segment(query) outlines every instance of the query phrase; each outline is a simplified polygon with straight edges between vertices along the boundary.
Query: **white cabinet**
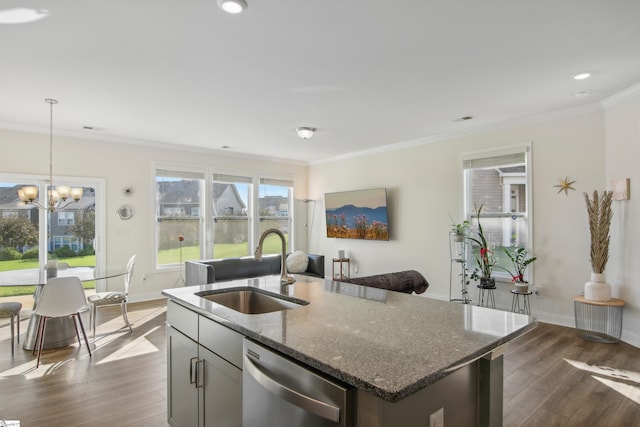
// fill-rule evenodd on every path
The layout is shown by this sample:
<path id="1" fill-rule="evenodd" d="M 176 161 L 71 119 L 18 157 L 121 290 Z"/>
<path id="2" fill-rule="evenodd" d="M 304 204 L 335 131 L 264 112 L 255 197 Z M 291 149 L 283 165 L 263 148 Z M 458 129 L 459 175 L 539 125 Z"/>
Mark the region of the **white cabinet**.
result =
<path id="1" fill-rule="evenodd" d="M 242 337 L 243 336 L 169 300 L 167 315 L 168 422 L 175 427 L 211 426 L 220 427 L 240 427 L 242 423 L 242 376 L 241 363 L 233 365 L 242 358 Z"/>

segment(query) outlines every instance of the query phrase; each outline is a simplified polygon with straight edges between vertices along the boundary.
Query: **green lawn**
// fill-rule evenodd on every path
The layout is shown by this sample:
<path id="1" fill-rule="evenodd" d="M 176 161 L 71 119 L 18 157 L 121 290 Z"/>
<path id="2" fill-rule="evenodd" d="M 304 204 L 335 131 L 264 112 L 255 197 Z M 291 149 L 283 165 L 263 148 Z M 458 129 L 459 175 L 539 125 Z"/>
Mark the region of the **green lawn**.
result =
<path id="1" fill-rule="evenodd" d="M 20 260 L 0 261 L 0 272 L 7 271 L 25 269 L 39 268 L 39 260 Z M 95 266 L 95 254 L 90 256 L 63 258 L 58 259 L 58 261 L 68 263 L 72 267 L 88 266 L 89 267 Z"/>
<path id="2" fill-rule="evenodd" d="M 215 246 L 215 258 L 221 258 L 241 257 L 247 255 L 247 242 L 235 244 L 219 244 Z M 0 261 L 0 272 L 5 271 L 39 268 L 39 264 L 38 260 L 12 260 L 10 261 Z M 34 294 L 35 286 L 0 286 L 0 297 Z M 95 255 L 81 257 L 61 258 L 57 261 L 68 263 L 70 267 L 95 266 Z M 180 248 L 165 250 L 159 252 L 158 256 L 160 264 L 180 263 Z M 263 251 L 264 254 L 281 253 L 281 243 L 279 239 L 274 236 L 270 236 L 264 240 Z M 199 246 L 182 247 L 182 260 L 195 260 L 200 259 Z M 84 289 L 95 289 L 95 281 L 83 282 Z"/>
<path id="3" fill-rule="evenodd" d="M 247 242 L 235 244 L 215 244 L 215 258 L 227 258 L 247 256 Z M 180 248 L 159 251 L 158 260 L 159 264 L 178 264 L 180 261 Z M 276 236 L 270 236 L 265 239 L 263 247 L 263 254 L 281 253 L 281 242 Z M 196 260 L 200 259 L 200 252 L 198 246 L 184 246 L 182 249 L 182 260 Z M 253 255 L 254 249 L 249 252 Z"/>

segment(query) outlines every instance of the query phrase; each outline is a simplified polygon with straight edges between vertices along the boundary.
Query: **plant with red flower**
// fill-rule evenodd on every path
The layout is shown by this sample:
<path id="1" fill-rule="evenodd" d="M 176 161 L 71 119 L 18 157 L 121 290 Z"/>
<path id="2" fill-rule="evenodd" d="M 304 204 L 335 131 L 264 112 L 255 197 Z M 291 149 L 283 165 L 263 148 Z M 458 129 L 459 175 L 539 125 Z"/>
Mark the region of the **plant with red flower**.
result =
<path id="1" fill-rule="evenodd" d="M 525 272 L 528 265 L 536 261 L 537 257 L 533 257 L 527 258 L 528 253 L 526 248 L 522 247 L 517 248 L 502 248 L 508 257 L 511 261 L 514 268 L 515 273 L 508 270 L 512 277 L 512 282 L 517 283 L 527 283 L 524 279 Z"/>
<path id="2" fill-rule="evenodd" d="M 494 254 L 490 249 L 481 224 L 481 212 L 483 205 L 482 205 L 477 209 L 478 227 L 478 238 L 469 237 L 467 238 L 479 246 L 477 258 L 476 256 L 477 269 L 472 273 L 471 278 L 476 281 L 479 278 L 490 278 L 493 268 L 496 264 L 496 260 Z"/>

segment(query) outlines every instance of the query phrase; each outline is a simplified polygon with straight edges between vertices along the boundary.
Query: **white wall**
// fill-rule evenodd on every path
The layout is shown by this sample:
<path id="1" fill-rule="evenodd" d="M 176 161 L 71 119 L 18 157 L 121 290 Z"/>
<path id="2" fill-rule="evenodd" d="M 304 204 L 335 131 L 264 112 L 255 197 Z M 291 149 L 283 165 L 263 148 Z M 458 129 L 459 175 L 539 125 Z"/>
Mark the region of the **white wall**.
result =
<path id="1" fill-rule="evenodd" d="M 327 276 L 331 271 L 331 259 L 339 249 L 345 249 L 357 268 L 359 276 L 409 269 L 421 271 L 431 284 L 424 296 L 445 299 L 449 296 L 449 254 L 448 244 L 449 214 L 460 219 L 462 208 L 460 154 L 467 152 L 531 142 L 533 159 L 533 250 L 538 259 L 534 265 L 534 280 L 539 293 L 533 300 L 533 312 L 539 320 L 573 326 L 573 297 L 581 293 L 590 273 L 587 217 L 582 192 L 607 189 L 611 178 L 631 177 L 632 200 L 615 204 L 610 260 L 606 272 L 615 296 L 626 299 L 622 339 L 640 346 L 640 263 L 635 262 L 640 252 L 638 247 L 640 202 L 633 189 L 640 179 L 636 163 L 640 157 L 640 101 L 637 97 L 606 105 L 606 110 L 511 127 L 403 149 L 310 166 L 220 154 L 146 147 L 55 136 L 54 174 L 105 178 L 107 185 L 107 263 L 124 265 L 132 252 L 138 254 L 132 300 L 158 296 L 161 290 L 174 285 L 179 272 L 159 273 L 152 270 L 153 242 L 152 161 L 217 167 L 221 169 L 293 176 L 296 182 L 296 197 L 316 200 L 315 218 L 309 221 L 310 235 L 308 252 L 325 254 Z M 323 193 L 377 187 L 388 188 L 391 240 L 387 242 L 329 239 L 325 237 Z M 0 130 L 0 172 L 46 175 L 48 169 L 48 135 Z M 557 194 L 558 179 L 566 176 L 576 180 L 574 192 Z M 121 222 L 115 210 L 126 202 L 136 210 L 133 219 Z M 498 306 L 510 307 L 509 284 L 499 284 Z M 135 189 L 134 197 L 126 197 L 122 192 L 127 186 Z M 306 205 L 313 213 L 313 204 Z"/>
<path id="2" fill-rule="evenodd" d="M 610 260 L 605 271 L 607 282 L 611 283 L 614 295 L 623 299 L 628 303 L 624 309 L 623 326 L 623 340 L 632 343 L 640 343 L 640 285 L 640 223 L 640 170 L 638 162 L 640 161 L 640 87 L 635 87 L 630 96 L 619 99 L 611 99 L 611 103 L 606 103 L 605 123 L 606 127 L 606 174 L 607 182 L 613 179 L 630 178 L 631 184 L 630 201 L 613 201 L 613 217 L 610 248 Z"/>
<path id="3" fill-rule="evenodd" d="M 583 292 L 584 282 L 590 279 L 589 238 L 586 208 L 582 193 L 609 188 L 605 176 L 605 111 L 597 111 L 507 128 L 430 144 L 311 166 L 309 172 L 309 198 L 318 199 L 321 207 L 324 193 L 386 186 L 389 195 L 391 240 L 387 242 L 329 239 L 325 237 L 323 212 L 318 213 L 310 244 L 310 251 L 336 257 L 338 249 L 345 249 L 357 266 L 359 276 L 413 268 L 424 274 L 431 285 L 424 296 L 447 300 L 449 293 L 449 251 L 448 246 L 449 214 L 459 219 L 462 208 L 462 174 L 459 155 L 466 152 L 519 144 L 531 141 L 533 158 L 533 250 L 539 261 L 533 264 L 535 284 L 539 292 L 532 301 L 534 315 L 540 320 L 574 327 L 573 297 Z M 498 284 L 497 303 L 504 308 L 510 308 L 510 283 Z M 557 194 L 558 179 L 567 176 L 577 181 L 569 195 Z M 620 143 L 621 156 L 629 156 L 629 164 L 637 159 L 637 138 L 635 152 L 626 147 L 627 141 Z M 640 324 L 625 321 L 625 333 L 638 334 Z M 617 229 L 612 235 L 613 242 L 619 239 L 621 231 Z M 620 288 L 614 287 L 614 296 L 620 295 Z M 636 304 L 626 312 L 636 313 Z M 635 132 L 639 128 L 635 114 Z M 477 301 L 474 287 L 472 297 Z M 331 272 L 328 262 L 327 273 Z"/>
<path id="4" fill-rule="evenodd" d="M 100 236 L 106 239 L 106 265 L 124 265 L 132 254 L 137 254 L 136 264 L 131 291 L 131 300 L 138 300 L 159 297 L 162 289 L 173 287 L 179 277 L 179 271 L 167 272 L 157 272 L 153 270 L 154 241 L 154 212 L 153 162 L 161 162 L 200 166 L 215 167 L 219 170 L 292 177 L 296 181 L 295 198 L 306 198 L 307 179 L 307 165 L 206 152 L 189 151 L 78 139 L 61 136 L 54 136 L 54 181 L 56 175 L 106 178 L 106 236 Z M 0 171 L 10 173 L 48 175 L 49 165 L 48 135 L 0 129 Z M 119 219 L 116 210 L 125 203 L 133 207 L 134 217 L 126 222 Z M 121 286 L 122 279 L 109 281 L 108 286 Z M 133 196 L 126 196 L 123 192 L 125 188 L 133 188 Z M 25 162 L 26 155 L 30 160 Z"/>

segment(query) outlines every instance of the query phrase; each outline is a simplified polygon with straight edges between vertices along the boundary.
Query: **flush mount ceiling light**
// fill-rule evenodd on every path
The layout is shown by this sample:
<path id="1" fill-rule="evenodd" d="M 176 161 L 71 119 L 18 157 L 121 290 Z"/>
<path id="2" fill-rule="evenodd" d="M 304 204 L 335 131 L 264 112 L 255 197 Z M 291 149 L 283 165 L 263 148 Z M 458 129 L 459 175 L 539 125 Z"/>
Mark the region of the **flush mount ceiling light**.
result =
<path id="1" fill-rule="evenodd" d="M 0 10 L 0 24 L 20 24 L 32 22 L 39 20 L 48 16 L 48 11 L 43 9 L 39 10 L 27 8 L 11 8 L 13 9 Z"/>
<path id="2" fill-rule="evenodd" d="M 238 14 L 244 11 L 248 6 L 245 0 L 217 0 L 217 4 L 219 8 L 228 13 L 233 14 Z"/>
<path id="3" fill-rule="evenodd" d="M 581 73 L 574 76 L 572 77 L 576 80 L 583 80 L 588 78 L 592 75 L 589 73 Z"/>
<path id="4" fill-rule="evenodd" d="M 305 140 L 311 138 L 317 129 L 312 127 L 298 127 L 294 129 L 294 130 L 298 137 Z"/>

